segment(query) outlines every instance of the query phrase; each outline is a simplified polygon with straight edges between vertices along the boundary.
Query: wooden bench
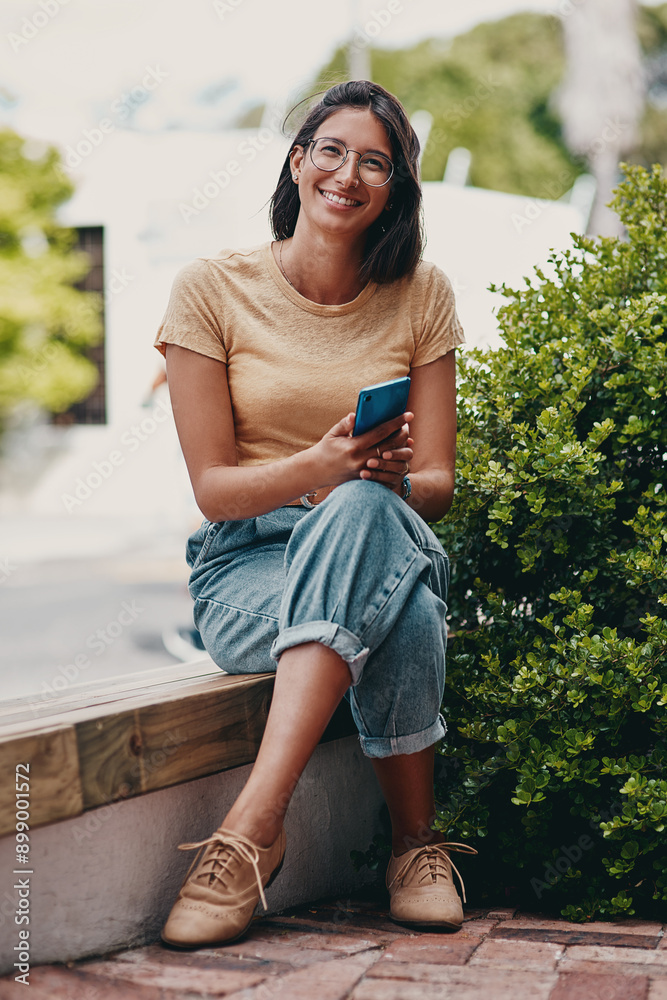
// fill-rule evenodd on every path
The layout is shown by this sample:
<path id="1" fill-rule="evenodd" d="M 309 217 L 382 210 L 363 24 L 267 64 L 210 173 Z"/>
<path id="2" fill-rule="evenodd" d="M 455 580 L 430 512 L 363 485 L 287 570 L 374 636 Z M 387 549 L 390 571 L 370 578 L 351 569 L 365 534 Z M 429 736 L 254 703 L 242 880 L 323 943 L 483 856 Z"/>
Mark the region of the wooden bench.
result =
<path id="1" fill-rule="evenodd" d="M 252 762 L 258 752 L 273 689 L 273 674 L 226 676 L 207 658 L 195 664 L 168 666 L 122 677 L 70 685 L 60 697 L 46 701 L 28 697 L 0 704 L 0 837 L 14 831 L 15 793 L 13 775 L 17 762 L 30 764 L 30 828 L 75 816 L 89 809 Z M 355 734 L 356 730 L 347 703 L 343 702 L 330 722 L 321 742 Z"/>
<path id="2" fill-rule="evenodd" d="M 113 679 L 69 686 L 57 699 L 26 698 L 4 703 L 0 711 L 0 923 L 0 975 L 12 970 L 17 931 L 13 921 L 19 893 L 13 882 L 23 873 L 30 873 L 31 964 L 68 961 L 155 941 L 193 855 L 176 850 L 177 844 L 203 839 L 218 825 L 245 783 L 262 738 L 273 687 L 273 674 L 226 676 L 207 658 L 196 664 L 171 666 Z M 298 785 L 286 818 L 287 852 L 281 875 L 267 892 L 269 913 L 327 896 L 344 899 L 370 876 L 354 872 L 350 851 L 365 850 L 380 827 L 382 799 L 370 762 L 363 756 L 347 701 L 341 702 Z M 22 817 L 29 813 L 29 867 L 19 865 L 16 840 L 17 807 Z M 29 777 L 29 793 L 17 798 L 15 776 L 20 763 L 19 782 Z"/>

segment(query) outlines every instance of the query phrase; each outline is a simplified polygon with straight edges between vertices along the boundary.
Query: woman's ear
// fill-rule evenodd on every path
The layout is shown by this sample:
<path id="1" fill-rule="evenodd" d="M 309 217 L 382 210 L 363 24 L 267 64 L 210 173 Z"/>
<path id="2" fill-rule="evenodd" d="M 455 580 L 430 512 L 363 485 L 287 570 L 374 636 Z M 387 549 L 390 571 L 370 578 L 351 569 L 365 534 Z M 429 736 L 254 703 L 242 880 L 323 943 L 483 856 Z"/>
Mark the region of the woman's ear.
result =
<path id="1" fill-rule="evenodd" d="M 304 159 L 304 148 L 299 145 L 295 145 L 290 154 L 290 171 L 294 179 L 295 172 L 298 175 Z"/>

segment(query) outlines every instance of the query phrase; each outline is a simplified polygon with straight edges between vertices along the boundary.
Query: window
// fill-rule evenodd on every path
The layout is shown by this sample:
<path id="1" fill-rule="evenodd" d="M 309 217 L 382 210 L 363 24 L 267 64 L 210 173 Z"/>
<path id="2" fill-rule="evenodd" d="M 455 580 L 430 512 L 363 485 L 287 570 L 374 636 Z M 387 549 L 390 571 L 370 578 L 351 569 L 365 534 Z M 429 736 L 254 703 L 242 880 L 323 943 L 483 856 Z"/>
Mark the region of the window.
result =
<path id="1" fill-rule="evenodd" d="M 105 338 L 105 317 L 103 308 L 102 313 L 103 332 L 99 343 L 87 350 L 86 355 L 97 367 L 99 375 L 98 383 L 88 397 L 75 404 L 62 414 L 53 415 L 53 423 L 60 425 L 80 424 L 93 425 L 106 424 Z M 77 238 L 74 249 L 85 251 L 89 256 L 92 265 L 88 273 L 74 286 L 85 291 L 95 291 L 104 297 L 104 231 L 102 226 L 76 227 Z"/>

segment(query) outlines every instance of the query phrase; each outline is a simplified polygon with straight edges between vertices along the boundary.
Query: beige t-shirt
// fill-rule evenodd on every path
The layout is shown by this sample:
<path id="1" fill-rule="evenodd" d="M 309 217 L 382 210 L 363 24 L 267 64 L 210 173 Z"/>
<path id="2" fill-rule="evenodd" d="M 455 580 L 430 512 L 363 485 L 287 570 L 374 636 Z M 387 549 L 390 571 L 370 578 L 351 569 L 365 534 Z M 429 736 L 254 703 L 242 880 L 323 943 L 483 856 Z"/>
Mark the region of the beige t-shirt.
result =
<path id="1" fill-rule="evenodd" d="M 464 342 L 451 285 L 444 273 L 432 263 L 421 262 L 412 275 L 384 285 L 369 283 L 353 301 L 338 305 L 322 305 L 303 297 L 286 281 L 273 256 L 270 242 L 248 249 L 223 251 L 216 257 L 199 257 L 182 267 L 175 278 L 167 308 L 154 344 L 163 354 L 169 342 L 226 363 L 234 421 L 239 466 L 266 463 L 290 456 L 315 444 L 342 417 L 356 409 L 358 393 L 363 386 L 409 374 L 411 368 L 431 362 Z"/>

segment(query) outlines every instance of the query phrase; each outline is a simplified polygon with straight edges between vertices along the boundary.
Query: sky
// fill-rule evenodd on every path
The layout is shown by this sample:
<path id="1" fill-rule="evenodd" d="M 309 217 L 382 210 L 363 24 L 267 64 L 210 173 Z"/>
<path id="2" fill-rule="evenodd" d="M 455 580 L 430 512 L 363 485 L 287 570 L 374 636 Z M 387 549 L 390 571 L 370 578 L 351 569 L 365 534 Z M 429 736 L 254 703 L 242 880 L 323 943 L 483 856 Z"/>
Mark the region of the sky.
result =
<path id="1" fill-rule="evenodd" d="M 148 131 L 172 127 L 218 128 L 253 102 L 269 101 L 272 107 L 287 107 L 301 96 L 301 90 L 355 26 L 361 48 L 367 43 L 389 47 L 406 45 L 430 36 L 449 38 L 480 22 L 525 9 L 567 15 L 568 9 L 587 0 L 421 0 L 341 0 L 335 5 L 316 0 L 1 0 L 0 15 L 0 120 L 26 135 L 66 144 L 111 115 L 117 125 L 123 118 Z"/>

